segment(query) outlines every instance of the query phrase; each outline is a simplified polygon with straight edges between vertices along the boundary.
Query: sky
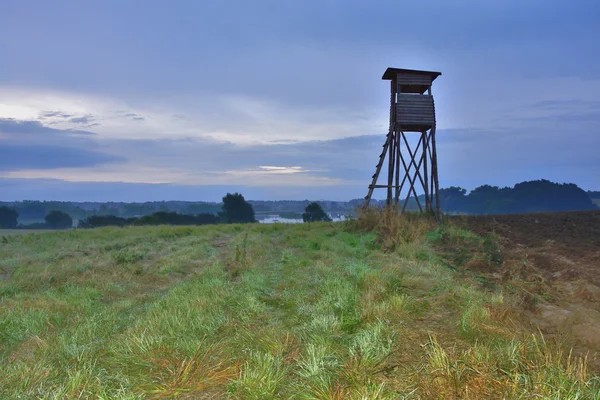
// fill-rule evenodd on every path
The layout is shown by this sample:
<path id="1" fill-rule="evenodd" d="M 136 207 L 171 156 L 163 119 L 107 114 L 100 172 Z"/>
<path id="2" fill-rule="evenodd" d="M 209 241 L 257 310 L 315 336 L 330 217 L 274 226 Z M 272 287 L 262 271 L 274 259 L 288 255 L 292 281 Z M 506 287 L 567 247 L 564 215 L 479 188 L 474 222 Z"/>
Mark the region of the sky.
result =
<path id="1" fill-rule="evenodd" d="M 125 1 L 115 0 L 65 1 L 25 0 L 1 4 L 0 22 L 0 201 L 24 200 L 105 201 L 187 200 L 217 201 L 227 192 L 237 191 L 254 200 L 347 200 L 364 197 L 388 129 L 389 83 L 380 79 L 387 67 L 442 71 L 432 88 L 436 106 L 440 187 L 459 186 L 470 190 L 484 184 L 511 186 L 524 180 L 541 179 L 575 183 L 586 190 L 600 190 L 600 3 L 596 0 L 489 0 L 433 1 L 333 0 Z"/>

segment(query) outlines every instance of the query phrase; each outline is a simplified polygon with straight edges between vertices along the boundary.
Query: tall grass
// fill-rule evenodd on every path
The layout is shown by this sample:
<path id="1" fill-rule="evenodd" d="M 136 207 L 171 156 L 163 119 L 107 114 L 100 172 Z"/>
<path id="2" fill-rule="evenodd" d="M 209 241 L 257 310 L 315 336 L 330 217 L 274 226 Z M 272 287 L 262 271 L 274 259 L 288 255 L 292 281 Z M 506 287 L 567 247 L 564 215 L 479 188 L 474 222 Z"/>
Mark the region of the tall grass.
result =
<path id="1" fill-rule="evenodd" d="M 427 214 L 415 213 L 400 213 L 398 207 L 392 207 L 376 208 L 372 207 L 370 208 L 359 208 L 356 213 L 357 217 L 350 222 L 351 226 L 361 232 L 374 232 L 377 236 L 378 242 L 384 250 L 393 251 L 400 247 L 413 243 L 420 244 L 425 237 L 436 225 L 436 219 Z"/>
<path id="2" fill-rule="evenodd" d="M 437 225 L 426 217 L 400 216 L 384 209 L 361 216 L 350 224 L 318 223 L 293 226 L 266 225 L 187 227 L 136 227 L 14 236 L 0 246 L 2 273 L 0 288 L 0 398 L 120 398 L 310 399 L 567 398 L 598 399 L 598 380 L 583 359 L 572 356 L 562 344 L 548 341 L 506 316 L 511 293 L 501 287 L 486 289 L 478 282 L 443 265 L 435 248 Z"/>

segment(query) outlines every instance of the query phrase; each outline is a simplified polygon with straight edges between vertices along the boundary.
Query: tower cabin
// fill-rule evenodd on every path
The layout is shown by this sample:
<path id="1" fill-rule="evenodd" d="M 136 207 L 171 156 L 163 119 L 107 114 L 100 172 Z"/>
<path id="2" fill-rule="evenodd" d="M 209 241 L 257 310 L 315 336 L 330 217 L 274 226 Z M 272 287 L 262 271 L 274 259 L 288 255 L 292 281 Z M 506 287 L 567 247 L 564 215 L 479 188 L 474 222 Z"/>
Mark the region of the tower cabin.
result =
<path id="1" fill-rule="evenodd" d="M 435 110 L 433 97 L 431 93 L 431 88 L 432 82 L 442 73 L 438 72 L 393 68 L 388 68 L 383 75 L 382 80 L 391 80 L 391 122 L 395 122 L 396 130 L 408 132 L 423 132 L 428 130 L 435 126 Z"/>

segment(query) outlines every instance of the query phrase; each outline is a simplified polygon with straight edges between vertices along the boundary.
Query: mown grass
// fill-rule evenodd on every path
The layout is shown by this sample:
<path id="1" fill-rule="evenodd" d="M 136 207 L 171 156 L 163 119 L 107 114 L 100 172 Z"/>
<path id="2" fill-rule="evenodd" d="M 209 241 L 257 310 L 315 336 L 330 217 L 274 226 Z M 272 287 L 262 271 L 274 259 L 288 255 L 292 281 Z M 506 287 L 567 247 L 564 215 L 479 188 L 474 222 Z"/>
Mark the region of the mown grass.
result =
<path id="1" fill-rule="evenodd" d="M 511 319 L 509 295 L 500 286 L 490 289 L 448 267 L 433 247 L 444 233 L 427 219 L 404 220 L 392 215 L 373 214 L 350 223 L 321 223 L 290 225 L 108 228 L 9 236 L 0 246 L 0 398 L 74 398 L 135 399 L 145 398 L 338 399 L 405 399 L 496 398 L 599 399 L 600 384 L 582 359 L 574 358 L 558 343 L 550 343 Z"/>

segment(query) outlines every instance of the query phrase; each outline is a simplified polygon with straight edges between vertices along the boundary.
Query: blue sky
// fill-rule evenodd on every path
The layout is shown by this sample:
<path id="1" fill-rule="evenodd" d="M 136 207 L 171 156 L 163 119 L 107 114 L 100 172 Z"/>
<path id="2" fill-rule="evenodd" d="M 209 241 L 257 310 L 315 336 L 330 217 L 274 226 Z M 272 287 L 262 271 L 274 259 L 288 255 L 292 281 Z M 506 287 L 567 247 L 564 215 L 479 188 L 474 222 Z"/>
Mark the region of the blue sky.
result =
<path id="1" fill-rule="evenodd" d="M 0 21 L 0 200 L 44 199 L 61 200 L 217 200 L 228 191 L 239 190 L 251 199 L 320 199 L 345 200 L 364 196 L 387 130 L 389 85 L 380 78 L 387 66 L 442 71 L 434 86 L 438 126 L 438 151 L 441 186 L 459 185 L 468 189 L 487 183 L 505 187 L 524 180 L 544 178 L 561 182 L 574 182 L 585 189 L 600 190 L 600 3 L 593 1 L 418 1 L 260 1 L 39 1 L 4 2 Z"/>

